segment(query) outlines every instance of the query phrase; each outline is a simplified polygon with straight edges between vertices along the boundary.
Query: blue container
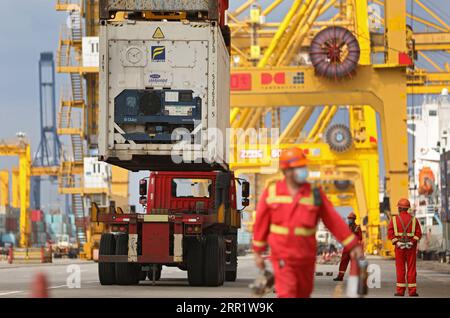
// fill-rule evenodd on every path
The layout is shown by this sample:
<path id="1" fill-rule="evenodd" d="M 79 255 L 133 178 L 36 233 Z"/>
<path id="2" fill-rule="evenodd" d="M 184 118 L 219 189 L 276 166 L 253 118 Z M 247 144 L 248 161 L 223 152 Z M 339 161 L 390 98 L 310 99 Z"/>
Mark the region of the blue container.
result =
<path id="1" fill-rule="evenodd" d="M 9 243 L 13 245 L 14 246 L 16 246 L 16 239 L 15 235 L 11 233 L 7 233 L 2 235 L 2 240 L 3 246 L 5 243 Z"/>
<path id="2" fill-rule="evenodd" d="M 62 223 L 63 221 L 62 215 L 60 214 L 56 215 L 53 215 L 53 223 Z"/>

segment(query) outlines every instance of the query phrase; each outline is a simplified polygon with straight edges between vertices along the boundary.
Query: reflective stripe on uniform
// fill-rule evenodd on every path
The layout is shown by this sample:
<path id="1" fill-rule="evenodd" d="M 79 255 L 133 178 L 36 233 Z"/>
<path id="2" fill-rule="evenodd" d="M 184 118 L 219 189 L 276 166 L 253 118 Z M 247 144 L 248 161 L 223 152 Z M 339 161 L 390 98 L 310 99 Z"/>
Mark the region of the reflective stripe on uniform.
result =
<path id="1" fill-rule="evenodd" d="M 416 287 L 416 283 L 412 284 L 407 284 L 408 287 Z"/>
<path id="2" fill-rule="evenodd" d="M 393 218 L 394 236 L 404 236 L 411 237 L 415 236 L 416 220 L 415 216 L 414 218 L 413 216 L 412 223 L 411 232 L 407 233 L 405 233 L 407 229 L 403 229 L 403 232 L 401 233 L 398 232 L 397 221 L 397 219 L 395 215 Z M 402 225 L 403 227 L 403 222 Z M 407 226 L 408 227 L 409 223 Z"/>
<path id="3" fill-rule="evenodd" d="M 293 202 L 292 198 L 291 196 L 281 195 L 277 195 L 276 192 L 276 183 L 273 183 L 269 185 L 268 190 L 268 195 L 266 199 L 266 203 L 269 204 L 277 204 L 275 203 L 289 204 Z"/>
<path id="4" fill-rule="evenodd" d="M 419 237 L 415 236 L 412 238 L 416 240 L 419 241 Z"/>
<path id="5" fill-rule="evenodd" d="M 299 203 L 301 204 L 310 205 L 314 205 L 314 198 L 311 194 L 309 197 L 304 197 L 300 198 Z"/>
<path id="6" fill-rule="evenodd" d="M 356 235 L 352 234 L 341 242 L 343 243 L 342 244 L 344 247 L 348 245 L 355 239 L 355 236 Z"/>
<path id="7" fill-rule="evenodd" d="M 396 216 L 393 217 L 393 222 L 394 234 L 395 236 L 399 236 L 398 231 L 396 219 Z"/>
<path id="8" fill-rule="evenodd" d="M 405 283 L 397 283 L 396 286 L 399 287 L 407 287 L 407 284 Z"/>
<path id="9" fill-rule="evenodd" d="M 257 247 L 265 247 L 267 244 L 267 242 L 263 241 L 259 241 L 253 240 L 253 245 Z"/>
<path id="10" fill-rule="evenodd" d="M 316 229 L 315 228 L 297 227 L 294 230 L 294 235 L 299 236 L 310 236 L 315 234 L 316 233 Z"/>
<path id="11" fill-rule="evenodd" d="M 395 243 L 399 240 L 397 238 L 393 238 L 392 241 L 392 243 Z"/>
<path id="12" fill-rule="evenodd" d="M 317 229 L 313 228 L 299 227 L 295 227 L 294 229 L 294 233 L 292 233 L 296 236 L 311 236 L 315 234 Z M 274 224 L 273 223 L 270 227 L 270 232 L 275 234 L 284 235 L 288 235 L 290 231 L 291 230 L 287 227 L 281 226 Z"/>

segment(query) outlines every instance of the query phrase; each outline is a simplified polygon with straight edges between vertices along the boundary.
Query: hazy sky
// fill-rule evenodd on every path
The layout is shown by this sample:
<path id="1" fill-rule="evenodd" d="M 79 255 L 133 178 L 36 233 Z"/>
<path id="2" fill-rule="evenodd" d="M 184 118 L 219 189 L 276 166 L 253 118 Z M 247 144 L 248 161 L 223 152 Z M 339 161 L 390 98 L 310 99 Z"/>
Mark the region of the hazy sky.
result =
<path id="1" fill-rule="evenodd" d="M 56 54 L 59 31 L 67 16 L 65 12 L 57 12 L 53 9 L 57 0 L 30 0 L 26 1 L 8 0 L 2 0 L 2 16 L 0 23 L 0 67 L 2 74 L 0 78 L 0 139 L 7 138 L 13 138 L 18 131 L 25 132 L 31 140 L 32 150 L 35 152 L 39 139 L 38 63 L 40 53 L 44 51 L 52 51 Z M 441 18 L 450 24 L 450 0 L 422 0 L 422 2 L 436 9 Z M 279 20 L 293 1 L 287 0 L 274 12 L 272 20 Z M 439 52 L 431 54 L 443 68 L 445 62 L 450 62 L 449 55 Z M 16 160 L 0 158 L 0 168 L 11 167 Z M 57 75 L 57 95 L 62 82 L 68 84 L 68 75 Z M 431 19 L 425 15 L 423 10 L 415 4 L 414 13 L 419 16 Z M 239 5 L 242 0 L 230 0 L 232 9 Z M 429 64 L 421 59 L 417 64 L 421 67 L 429 67 Z M 415 30 L 425 30 L 417 21 L 414 25 Z M 264 7 L 272 1 L 267 0 L 259 1 Z M 136 186 L 132 191 L 134 201 L 136 198 Z M 285 111 L 285 116 L 289 117 L 289 111 Z M 408 5 L 413 1 L 407 0 Z M 57 110 L 59 106 L 57 97 Z M 421 103 L 417 99 L 415 103 Z"/>

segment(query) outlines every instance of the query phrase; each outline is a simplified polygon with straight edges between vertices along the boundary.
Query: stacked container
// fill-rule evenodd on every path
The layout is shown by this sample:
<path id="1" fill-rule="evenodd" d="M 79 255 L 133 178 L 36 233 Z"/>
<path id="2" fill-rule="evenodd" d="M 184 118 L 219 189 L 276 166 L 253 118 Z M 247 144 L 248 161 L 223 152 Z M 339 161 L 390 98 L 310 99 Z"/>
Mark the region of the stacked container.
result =
<path id="1" fill-rule="evenodd" d="M 45 213 L 41 210 L 32 210 L 30 215 L 31 225 L 31 240 L 33 245 L 38 247 L 42 246 L 46 246 L 45 245 L 47 241 L 47 232 L 44 214 Z"/>

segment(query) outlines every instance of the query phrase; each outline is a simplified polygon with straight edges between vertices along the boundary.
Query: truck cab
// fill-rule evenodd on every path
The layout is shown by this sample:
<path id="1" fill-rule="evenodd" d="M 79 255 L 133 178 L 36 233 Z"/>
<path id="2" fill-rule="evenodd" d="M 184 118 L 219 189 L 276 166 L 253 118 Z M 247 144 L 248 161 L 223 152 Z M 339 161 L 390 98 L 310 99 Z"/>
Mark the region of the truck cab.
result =
<path id="1" fill-rule="evenodd" d="M 102 234 L 100 246 L 99 265 L 100 282 L 105 285 L 112 284 L 135 284 L 147 277 L 154 281 L 160 279 L 162 266 L 174 266 L 187 271 L 189 284 L 195 286 L 220 286 L 225 281 L 235 281 L 237 273 L 237 231 L 241 224 L 241 214 L 237 207 L 238 200 L 237 189 L 241 188 L 239 197 L 244 207 L 248 205 L 249 185 L 247 181 L 235 178 L 233 173 L 228 171 L 194 172 L 187 171 L 175 172 L 163 171 L 165 172 L 151 172 L 148 178 L 139 181 L 140 202 L 143 207 L 143 213 L 121 213 L 117 210 L 113 213 L 99 214 L 98 219 L 93 221 L 108 223 L 111 232 Z"/>

